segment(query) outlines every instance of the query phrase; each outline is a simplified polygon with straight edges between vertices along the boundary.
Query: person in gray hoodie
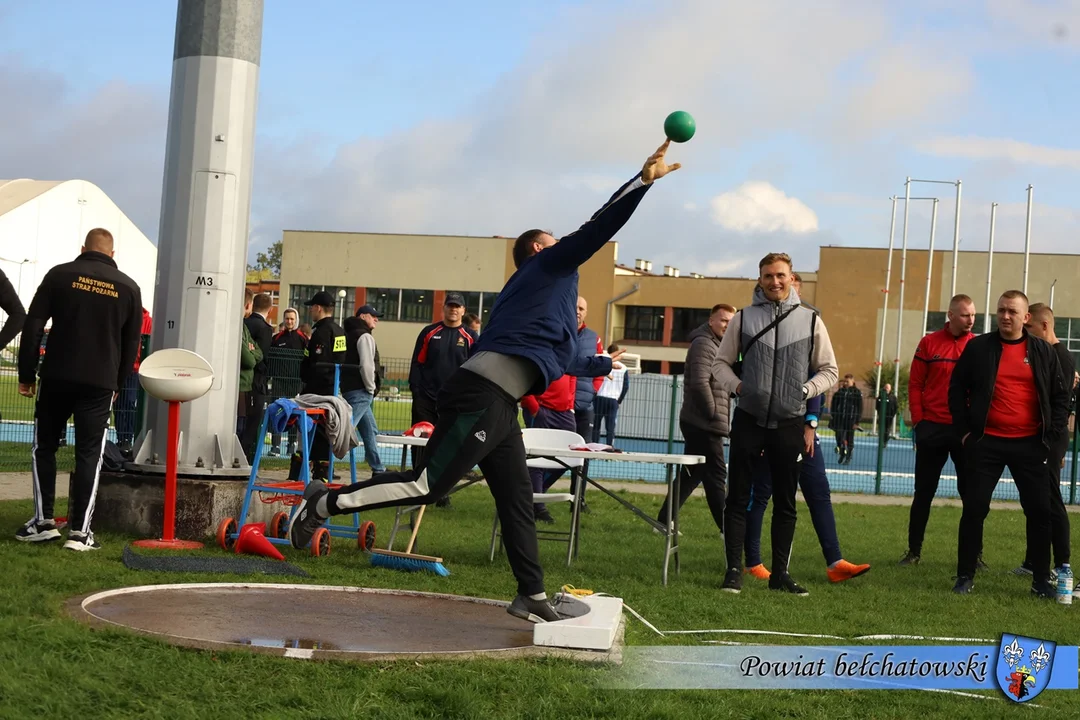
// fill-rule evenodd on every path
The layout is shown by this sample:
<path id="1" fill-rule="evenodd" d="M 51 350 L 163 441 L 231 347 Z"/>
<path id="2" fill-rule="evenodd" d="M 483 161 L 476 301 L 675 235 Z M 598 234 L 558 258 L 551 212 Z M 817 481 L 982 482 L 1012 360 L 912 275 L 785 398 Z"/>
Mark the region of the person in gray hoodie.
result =
<path id="1" fill-rule="evenodd" d="M 741 592 L 747 509 L 752 489 L 754 465 L 763 454 L 769 465 L 773 484 L 773 517 L 771 529 L 773 567 L 768 588 L 798 595 L 809 594 L 788 575 L 788 563 L 797 518 L 796 493 L 803 455 L 814 451 L 814 434 L 804 430 L 807 398 L 822 394 L 838 380 L 838 366 L 826 327 L 816 311 L 802 305 L 793 284 L 793 271 L 789 255 L 771 252 L 759 262 L 759 278 L 751 304 L 734 315 L 717 354 L 717 375 L 721 388 L 738 396 L 731 432 L 729 494 L 725 512 L 725 539 L 728 567 L 721 590 L 734 593 Z"/>
<path id="2" fill-rule="evenodd" d="M 683 467 L 684 476 L 680 480 L 679 508 L 699 485 L 703 486 L 709 508 L 719 532 L 724 533 L 727 468 L 724 457 L 724 438 L 729 435 L 730 419 L 730 393 L 722 389 L 716 374 L 719 349 L 729 323 L 737 310 L 732 306 L 727 304 L 717 304 L 712 309 L 708 320 L 689 334 L 691 344 L 687 354 L 684 370 L 683 403 L 679 420 L 686 454 L 705 456 L 705 464 Z M 660 523 L 666 522 L 668 505 L 666 499 L 657 518 Z"/>

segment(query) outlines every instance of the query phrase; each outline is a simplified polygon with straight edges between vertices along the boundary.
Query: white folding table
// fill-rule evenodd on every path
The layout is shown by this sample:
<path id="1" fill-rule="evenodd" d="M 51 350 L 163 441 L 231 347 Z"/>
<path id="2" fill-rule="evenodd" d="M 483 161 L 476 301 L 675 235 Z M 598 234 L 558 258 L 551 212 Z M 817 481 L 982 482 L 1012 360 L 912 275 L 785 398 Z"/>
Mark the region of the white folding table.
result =
<path id="1" fill-rule="evenodd" d="M 584 482 L 574 487 L 576 507 L 580 507 L 586 483 L 591 484 L 659 531 L 666 541 L 662 573 L 662 583 L 667 586 L 670 561 L 674 556 L 675 572 L 679 573 L 679 557 L 678 553 L 680 468 L 705 463 L 704 456 L 695 455 L 628 452 L 579 451 L 566 448 L 534 447 L 526 446 L 526 457 L 547 459 L 564 464 L 563 459 L 582 458 L 588 460 L 596 460 L 664 465 L 666 470 L 667 500 L 667 522 L 661 522 L 577 469 Z M 395 435 L 379 435 L 376 440 L 381 444 L 402 446 L 402 468 L 407 466 L 407 447 L 425 446 L 428 439 Z M 391 534 L 391 546 L 398 527 L 401 514 L 417 511 L 419 506 L 399 508 Z M 473 479 L 454 487 L 453 493 L 480 480 Z M 575 518 L 580 514 L 572 513 Z"/>

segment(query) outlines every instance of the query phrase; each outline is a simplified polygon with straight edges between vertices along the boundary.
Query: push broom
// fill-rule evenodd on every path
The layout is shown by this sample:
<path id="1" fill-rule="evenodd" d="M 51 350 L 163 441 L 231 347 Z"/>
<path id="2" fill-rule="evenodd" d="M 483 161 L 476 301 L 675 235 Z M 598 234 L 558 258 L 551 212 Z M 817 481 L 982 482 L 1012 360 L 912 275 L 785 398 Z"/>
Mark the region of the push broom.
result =
<path id="1" fill-rule="evenodd" d="M 415 542 L 426 506 L 421 506 L 407 546 L 405 552 L 371 549 L 371 562 L 373 566 L 413 572 L 422 571 L 429 571 L 441 576 L 449 576 L 450 572 L 442 563 L 442 558 L 411 553 Z"/>

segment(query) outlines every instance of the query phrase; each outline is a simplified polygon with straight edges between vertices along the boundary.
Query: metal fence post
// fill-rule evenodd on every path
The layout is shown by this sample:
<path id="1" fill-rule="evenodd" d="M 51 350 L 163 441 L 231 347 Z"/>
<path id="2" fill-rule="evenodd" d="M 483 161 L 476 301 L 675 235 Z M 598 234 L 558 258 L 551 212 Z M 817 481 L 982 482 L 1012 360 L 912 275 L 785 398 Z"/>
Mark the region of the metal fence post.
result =
<path id="1" fill-rule="evenodd" d="M 880 496 L 881 490 L 884 447 L 884 434 L 890 431 L 884 421 L 886 413 L 887 401 L 887 394 L 881 393 L 878 399 L 878 419 L 881 421 L 878 423 L 879 431 L 877 439 L 877 451 L 875 481 L 875 494 Z"/>
<path id="2" fill-rule="evenodd" d="M 667 454 L 673 454 L 674 448 L 674 439 L 676 424 L 676 409 L 678 386 L 678 375 L 671 375 L 671 393 L 669 411 L 668 442 L 667 447 Z"/>
<path id="3" fill-rule="evenodd" d="M 1070 504 L 1076 504 L 1076 498 L 1078 469 L 1077 465 L 1078 459 L 1078 453 L 1080 453 L 1080 426 L 1078 428 L 1074 419 L 1074 427 L 1072 447 L 1072 463 L 1070 473 Z"/>
<path id="4" fill-rule="evenodd" d="M 140 382 L 137 385 L 137 391 L 135 409 L 134 440 L 140 437 L 143 429 L 145 419 L 146 399 L 146 394 Z M 143 335 L 141 339 L 141 345 L 140 358 L 145 359 L 149 353 L 151 335 Z"/>

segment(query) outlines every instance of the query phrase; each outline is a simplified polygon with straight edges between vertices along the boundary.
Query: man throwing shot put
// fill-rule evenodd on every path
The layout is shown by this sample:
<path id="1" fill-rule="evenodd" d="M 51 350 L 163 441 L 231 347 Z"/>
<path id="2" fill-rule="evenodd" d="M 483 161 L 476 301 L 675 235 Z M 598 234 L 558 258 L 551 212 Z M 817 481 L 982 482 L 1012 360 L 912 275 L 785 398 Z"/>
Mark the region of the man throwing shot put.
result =
<path id="1" fill-rule="evenodd" d="M 291 545 L 302 549 L 329 516 L 402 505 L 429 504 L 446 494 L 466 472 L 478 463 L 494 498 L 508 558 L 519 588 L 507 612 L 535 623 L 561 619 L 546 595 L 537 541 L 530 480 L 521 432 L 517 421 L 519 400 L 525 395 L 541 393 L 554 380 L 565 374 L 588 377 L 610 373 L 614 356 L 579 356 L 577 346 L 578 268 L 605 245 L 628 220 L 653 182 L 681 166 L 667 165 L 664 158 L 669 142 L 665 142 L 645 163 L 640 173 L 622 187 L 582 228 L 558 241 L 541 229 L 528 230 L 516 239 L 512 254 L 517 269 L 502 290 L 471 356 L 455 373 L 438 398 L 438 417 L 433 435 L 415 469 L 376 475 L 372 479 L 329 491 L 321 482 L 309 484 L 289 526 Z"/>

